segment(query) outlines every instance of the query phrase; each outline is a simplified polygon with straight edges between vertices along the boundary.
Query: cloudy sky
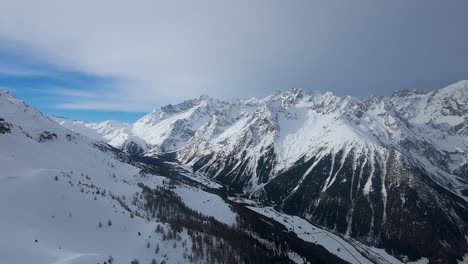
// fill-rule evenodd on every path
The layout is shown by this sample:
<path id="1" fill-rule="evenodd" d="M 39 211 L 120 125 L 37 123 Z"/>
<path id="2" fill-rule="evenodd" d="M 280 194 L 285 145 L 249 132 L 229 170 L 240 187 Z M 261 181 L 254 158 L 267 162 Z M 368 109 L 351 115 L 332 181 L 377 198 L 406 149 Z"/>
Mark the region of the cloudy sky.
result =
<path id="1" fill-rule="evenodd" d="M 299 87 L 309 90 L 331 91 L 339 95 L 351 95 L 361 97 L 369 95 L 387 95 L 398 88 L 436 89 L 468 77 L 468 1 L 464 0 L 381 0 L 322 0 L 294 0 L 176 1 L 63 0 L 15 1 L 0 0 L 0 87 L 6 88 L 46 113 L 88 120 L 116 119 L 130 121 L 162 104 L 174 103 L 203 94 L 222 99 L 267 95 L 277 90 Z"/>

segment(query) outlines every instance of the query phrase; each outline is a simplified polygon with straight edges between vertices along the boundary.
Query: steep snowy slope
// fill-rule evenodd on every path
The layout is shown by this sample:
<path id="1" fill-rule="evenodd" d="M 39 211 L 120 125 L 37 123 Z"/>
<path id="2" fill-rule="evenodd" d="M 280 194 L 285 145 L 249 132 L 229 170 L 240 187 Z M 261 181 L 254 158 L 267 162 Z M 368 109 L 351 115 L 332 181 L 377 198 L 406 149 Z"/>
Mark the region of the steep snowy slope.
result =
<path id="1" fill-rule="evenodd" d="M 192 137 L 196 130 L 210 119 L 212 115 L 228 107 L 229 104 L 217 101 L 206 96 L 201 96 L 200 98 L 183 102 L 177 105 L 167 105 L 155 110 L 136 121 L 134 124 L 124 124 L 114 121 L 106 121 L 99 123 L 92 123 L 81 121 L 77 121 L 59 117 L 50 117 L 61 125 L 73 131 L 107 143 L 115 147 L 125 150 L 130 149 L 131 154 L 140 154 L 145 151 L 148 154 L 157 154 L 174 151 L 179 149 L 185 145 L 186 141 Z M 136 151 L 131 151 L 133 146 Z"/>
<path id="2" fill-rule="evenodd" d="M 382 104 L 386 107 L 392 109 L 396 120 L 404 124 L 400 125 L 400 130 L 408 130 L 399 141 L 404 150 L 408 151 L 426 167 L 430 167 L 436 176 L 435 180 L 447 187 L 463 194 L 463 189 L 467 189 L 468 134 L 468 81 L 462 81 L 437 91 L 424 93 L 418 93 L 414 91 L 406 91 L 406 97 L 398 94 L 386 99 Z"/>
<path id="3" fill-rule="evenodd" d="M 6 91 L 0 91 L 0 113 L 3 125 L 9 127 L 8 131 L 0 135 L 0 165 L 2 169 L 0 175 L 0 207 L 2 211 L 0 218 L 0 227 L 2 235 L 0 246 L 0 254 L 4 263 L 26 263 L 34 260 L 35 263 L 85 263 L 106 261 L 111 254 L 116 261 L 127 263 L 136 257 L 150 261 L 154 253 L 144 249 L 146 240 L 156 243 L 158 238 L 150 239 L 137 236 L 137 232 L 150 233 L 153 228 L 140 219 L 131 219 L 128 213 L 123 213 L 122 208 L 103 196 L 95 191 L 115 191 L 117 195 L 132 196 L 137 187 L 122 183 L 121 179 L 131 179 L 139 171 L 134 167 L 117 161 L 113 156 L 97 150 L 93 146 L 94 142 L 61 127 L 37 111 L 11 96 Z M 98 224 L 102 223 L 103 227 L 99 229 Z"/>
<path id="4" fill-rule="evenodd" d="M 94 139 L 101 140 L 111 139 L 111 136 L 115 134 L 115 131 L 118 131 L 129 126 L 130 125 L 120 123 L 116 121 L 106 121 L 99 123 L 95 123 L 75 120 L 69 119 L 63 117 L 55 116 L 51 116 L 50 119 L 54 120 L 59 124 L 75 132 L 89 137 Z M 114 145 L 119 146 L 118 143 Z"/>
<path id="5" fill-rule="evenodd" d="M 115 121 L 107 121 L 96 123 L 73 120 L 61 117 L 52 116 L 51 119 L 70 130 L 97 140 L 105 142 L 114 147 L 119 148 L 131 154 L 142 154 L 147 148 L 146 143 L 140 138 L 135 136 L 131 131 L 131 126 L 128 124 L 122 123 Z"/>
<path id="6" fill-rule="evenodd" d="M 247 109 L 231 119 L 236 121 L 226 126 L 226 122 L 220 127 L 216 127 L 218 122 L 226 121 L 224 116 L 214 116 L 211 122 L 201 128 L 187 144 L 185 148 L 177 153 L 183 162 L 189 162 L 194 165 L 196 169 L 208 170 L 211 175 L 224 177 L 230 183 L 238 184 L 242 188 L 253 188 L 266 182 L 278 172 L 293 165 L 298 160 L 323 153 L 331 152 L 336 153 L 343 149 L 350 149 L 355 147 L 357 151 L 361 151 L 368 146 L 378 148 L 378 141 L 366 126 L 359 127 L 346 118 L 346 114 L 350 115 L 359 110 L 359 104 L 350 98 L 341 99 L 329 93 L 311 96 L 303 94 L 301 90 L 294 89 L 260 100 L 241 101 L 242 108 Z"/>
<path id="7" fill-rule="evenodd" d="M 156 109 L 147 115 L 138 120 L 132 127 L 132 132 L 146 142 L 150 148 L 149 153 L 156 154 L 174 151 L 179 149 L 185 145 L 186 141 L 192 137 L 194 133 L 198 128 L 209 120 L 211 116 L 218 111 L 222 111 L 223 103 L 205 96 L 201 96 L 200 98 L 183 102 L 183 103 L 174 106 L 170 105 L 165 106 L 160 109 Z"/>

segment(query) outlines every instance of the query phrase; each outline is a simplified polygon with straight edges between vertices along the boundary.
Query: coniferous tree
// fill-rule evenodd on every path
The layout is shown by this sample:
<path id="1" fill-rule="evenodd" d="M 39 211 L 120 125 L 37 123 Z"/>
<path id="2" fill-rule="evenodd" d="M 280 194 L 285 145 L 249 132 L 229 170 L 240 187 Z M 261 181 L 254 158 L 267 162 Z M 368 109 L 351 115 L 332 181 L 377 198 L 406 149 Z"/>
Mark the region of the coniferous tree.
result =
<path id="1" fill-rule="evenodd" d="M 160 250 L 159 244 L 157 244 L 155 250 L 155 254 L 158 254 Z"/>

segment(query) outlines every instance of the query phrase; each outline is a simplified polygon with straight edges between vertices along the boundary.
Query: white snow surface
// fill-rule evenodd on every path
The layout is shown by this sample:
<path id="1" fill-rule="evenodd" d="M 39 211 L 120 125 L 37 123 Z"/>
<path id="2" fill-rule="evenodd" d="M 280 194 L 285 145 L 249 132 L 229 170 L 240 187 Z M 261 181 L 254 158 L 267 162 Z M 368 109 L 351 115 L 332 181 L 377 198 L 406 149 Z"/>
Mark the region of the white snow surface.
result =
<path id="1" fill-rule="evenodd" d="M 385 250 L 368 247 L 351 239 L 345 239 L 337 235 L 313 225 L 300 217 L 287 215 L 276 211 L 270 207 L 260 207 L 248 206 L 248 208 L 256 212 L 271 218 L 282 224 L 291 231 L 297 234 L 299 238 L 305 241 L 321 245 L 331 253 L 350 263 L 361 264 L 370 264 L 375 263 L 396 264 L 401 263 L 400 261 L 384 251 Z M 372 261 L 363 255 L 363 252 L 371 257 Z"/>
<path id="2" fill-rule="evenodd" d="M 68 119 L 62 117 L 52 116 L 51 119 L 70 130 L 93 139 L 105 142 L 112 146 L 119 148 L 124 148 L 125 145 L 131 142 L 133 142 L 137 144 L 144 149 L 146 149 L 146 143 L 140 138 L 134 135 L 131 130 L 131 124 L 121 123 L 117 121 L 110 120 L 98 123 L 88 122 Z"/>
<path id="3" fill-rule="evenodd" d="M 180 186 L 182 187 L 177 187 L 174 191 L 180 196 L 185 204 L 191 208 L 199 212 L 208 216 L 213 216 L 217 220 L 221 222 L 225 223 L 229 225 L 236 225 L 236 214 L 230 209 L 229 205 L 224 202 L 222 198 L 216 195 L 208 193 L 197 188 L 185 186 Z"/>

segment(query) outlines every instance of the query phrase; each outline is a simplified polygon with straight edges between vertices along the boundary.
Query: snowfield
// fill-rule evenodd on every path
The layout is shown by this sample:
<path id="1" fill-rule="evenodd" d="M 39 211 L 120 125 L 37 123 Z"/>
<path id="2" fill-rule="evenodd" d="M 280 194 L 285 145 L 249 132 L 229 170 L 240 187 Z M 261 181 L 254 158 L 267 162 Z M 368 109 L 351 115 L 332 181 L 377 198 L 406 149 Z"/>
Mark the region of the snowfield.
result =
<path id="1" fill-rule="evenodd" d="M 302 240 L 322 245 L 329 251 L 350 263 L 361 264 L 381 263 L 396 264 L 401 263 L 401 262 L 387 253 L 383 250 L 374 248 L 367 247 L 357 242 L 351 243 L 337 235 L 313 225 L 301 218 L 280 213 L 269 207 L 262 208 L 258 207 L 248 206 L 248 208 L 256 212 L 271 218 L 282 224 L 290 230 L 298 235 Z M 369 257 L 362 256 L 364 252 L 371 255 L 370 257 L 372 261 L 368 259 Z"/>
<path id="2" fill-rule="evenodd" d="M 216 195 L 208 193 L 199 189 L 186 186 L 182 187 L 177 187 L 175 191 L 183 200 L 186 205 L 195 210 L 208 216 L 212 216 L 219 221 L 225 223 L 229 225 L 236 225 L 236 214 L 232 211 L 227 203 L 220 197 Z"/>

